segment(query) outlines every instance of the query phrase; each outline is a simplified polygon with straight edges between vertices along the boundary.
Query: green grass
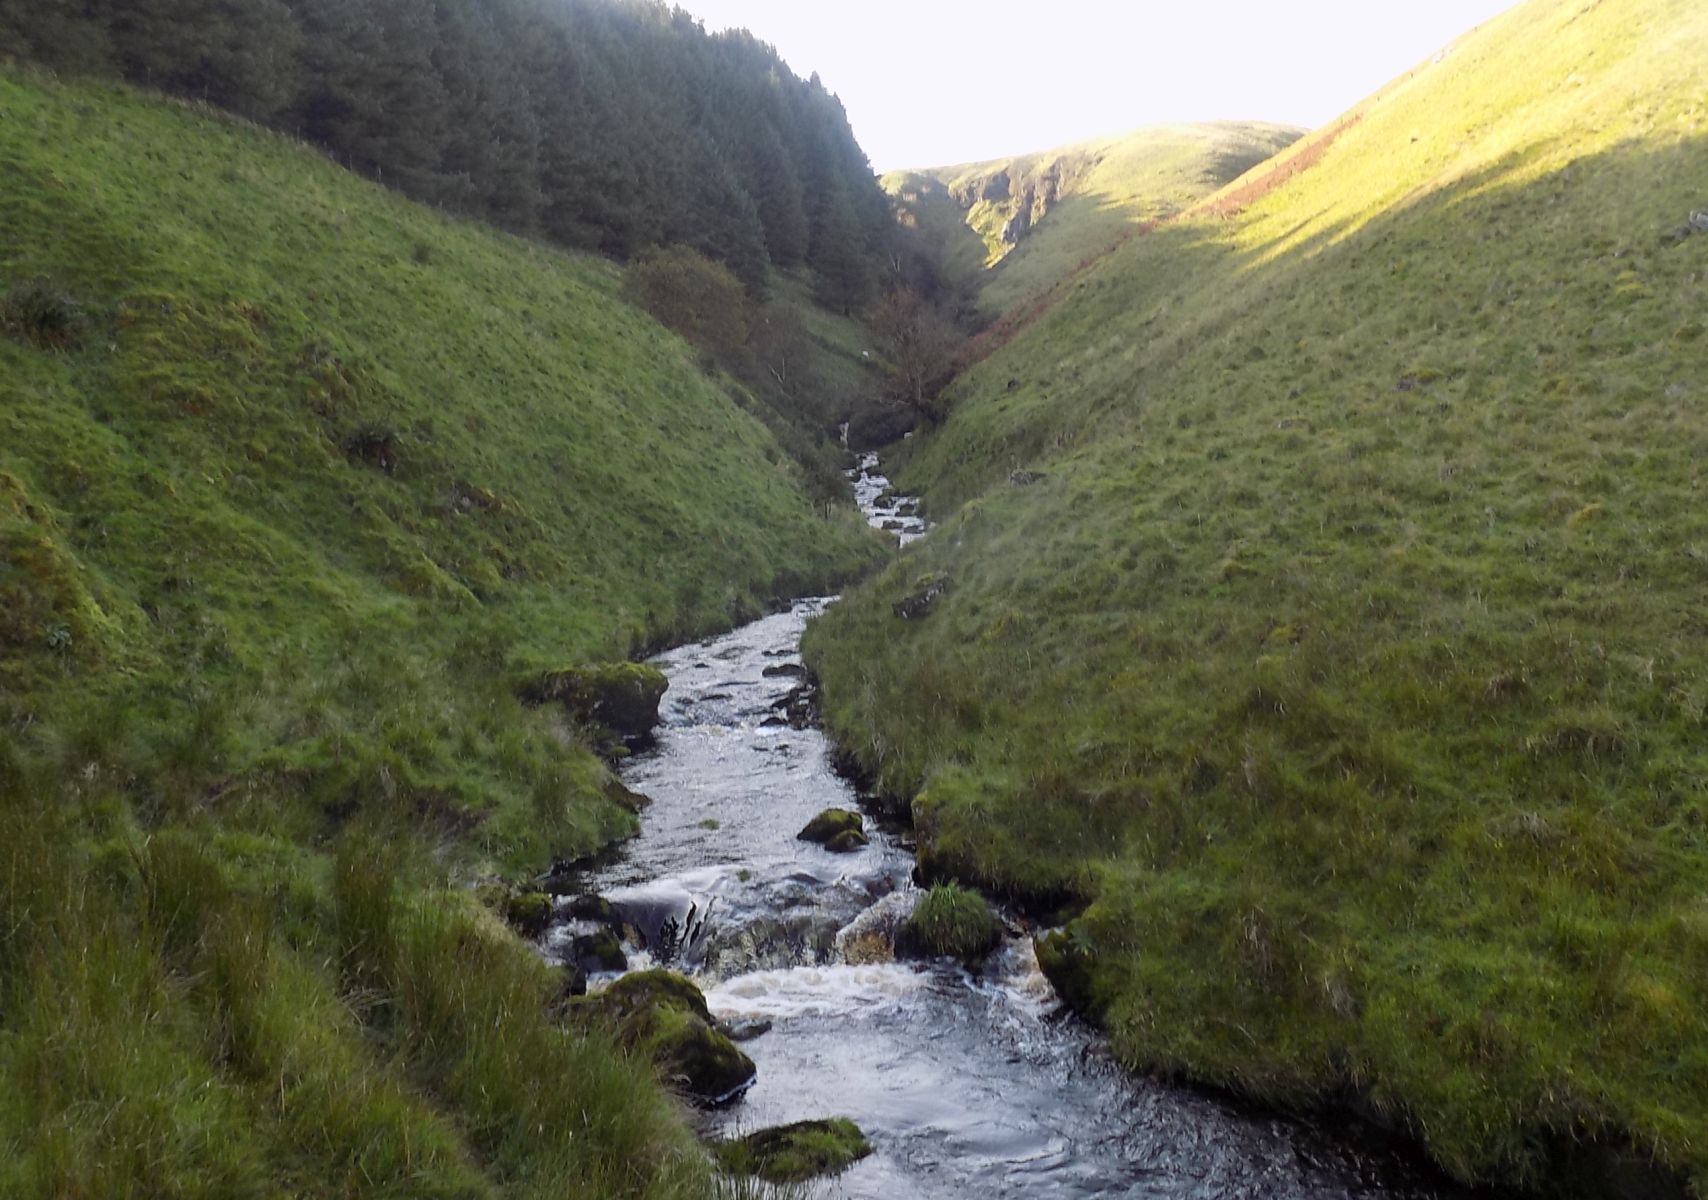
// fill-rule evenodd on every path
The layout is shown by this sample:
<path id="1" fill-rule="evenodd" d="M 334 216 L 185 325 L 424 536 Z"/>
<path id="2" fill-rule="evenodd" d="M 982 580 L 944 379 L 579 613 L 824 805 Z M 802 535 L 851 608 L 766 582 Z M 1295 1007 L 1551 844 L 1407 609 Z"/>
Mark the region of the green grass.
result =
<path id="1" fill-rule="evenodd" d="M 929 957 L 953 957 L 971 961 L 982 959 L 1001 939 L 1001 927 L 980 894 L 951 883 L 935 884 L 921 900 L 901 930 L 898 939 L 903 945 Z"/>
<path id="2" fill-rule="evenodd" d="M 1086 989 L 1124 1061 L 1298 1104 L 1350 1092 L 1407 1124 L 1457 1174 L 1533 1181 L 1561 1168 L 1579 1138 L 1668 1164 L 1708 1189 L 1708 642 L 1708 517 L 1698 495 L 1708 436 L 1699 408 L 1708 397 L 1708 237 L 1668 245 L 1661 236 L 1706 202 L 1708 16 L 1682 0 L 1593 5 L 1533 0 L 1371 99 L 1318 163 L 1235 215 L 1182 219 L 1130 241 L 953 388 L 950 422 L 914 452 L 900 486 L 924 490 L 940 529 L 815 625 L 807 640 L 833 730 L 893 792 L 912 797 L 926 862 L 988 888 L 1084 906 L 1071 937 L 1092 964 Z M 929 617 L 902 623 L 890 606 L 933 570 L 952 583 Z M 1043 473 L 1030 487 L 1008 485 L 1016 468 Z"/>
<path id="3" fill-rule="evenodd" d="M 778 598 L 830 587 L 884 553 L 854 514 L 809 502 L 797 467 L 728 383 L 704 372 L 687 346 L 619 299 L 617 269 L 442 217 L 349 176 L 306 148 L 205 110 L 0 66 L 0 958 L 0 1191 L 10 1196 L 702 1196 L 723 1186 L 649 1066 L 597 1031 L 568 1031 L 552 1015 L 562 981 L 456 886 L 485 871 L 530 872 L 633 831 L 589 732 L 516 696 L 545 671 L 616 659 L 753 614 Z"/>
<path id="4" fill-rule="evenodd" d="M 950 277 L 974 282 L 979 308 L 995 316 L 1037 298 L 1140 225 L 1175 215 L 1296 140 L 1301 131 L 1265 123 L 1223 123 L 1150 127 L 1125 135 L 1013 158 L 886 176 L 884 186 L 903 201 L 904 212 L 943 247 Z M 1010 199 L 982 200 L 985 182 L 1006 175 L 1012 197 L 1051 174 L 1060 180 L 1060 200 L 1014 244 L 1001 235 L 1016 206 Z"/>

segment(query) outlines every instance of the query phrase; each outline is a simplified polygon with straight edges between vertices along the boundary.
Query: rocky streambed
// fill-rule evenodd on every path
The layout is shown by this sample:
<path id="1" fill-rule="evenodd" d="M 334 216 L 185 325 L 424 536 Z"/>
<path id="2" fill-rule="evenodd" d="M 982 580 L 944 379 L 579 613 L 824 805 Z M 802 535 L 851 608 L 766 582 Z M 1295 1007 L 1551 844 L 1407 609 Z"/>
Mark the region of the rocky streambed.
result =
<path id="1" fill-rule="evenodd" d="M 834 769 L 831 747 L 812 721 L 811 687 L 797 654 L 804 625 L 833 601 L 812 598 L 718 638 L 675 649 L 653 660 L 669 677 L 656 746 L 625 766 L 624 783 L 651 798 L 640 835 L 609 860 L 576 874 L 545 938 L 546 953 L 582 964 L 594 993 L 657 966 L 683 973 L 702 989 L 708 1017 L 737 1039 L 757 1074 L 701 1111 L 706 1135 L 725 1139 L 811 1118 L 850 1117 L 865 1134 L 872 1151 L 839 1175 L 814 1183 L 815 1195 L 893 1199 L 982 1196 L 1104 1197 L 1437 1198 L 1460 1194 L 1408 1160 L 1323 1127 L 1249 1111 L 1198 1092 L 1133 1078 L 1113 1065 L 1096 1034 L 1066 1012 L 1034 960 L 1030 930 L 1007 918 L 999 946 L 974 970 L 950 959 L 895 961 L 895 934 L 919 900 L 908 832 L 863 819 L 864 844 L 845 838 L 839 853 L 796 837 L 823 809 L 860 809 L 857 793 Z M 872 522 L 908 541 L 926 531 L 910 500 L 895 497 L 870 457 L 855 475 L 856 491 Z"/>

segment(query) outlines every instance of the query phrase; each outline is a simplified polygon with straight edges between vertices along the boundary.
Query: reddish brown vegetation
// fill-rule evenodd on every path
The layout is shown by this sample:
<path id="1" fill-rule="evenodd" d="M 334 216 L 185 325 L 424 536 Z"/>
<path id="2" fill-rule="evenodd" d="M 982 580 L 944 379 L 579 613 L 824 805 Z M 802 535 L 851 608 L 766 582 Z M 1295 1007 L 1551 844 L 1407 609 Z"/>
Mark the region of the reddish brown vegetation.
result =
<path id="1" fill-rule="evenodd" d="M 1353 113 L 1321 133 L 1285 162 L 1281 162 L 1248 183 L 1220 193 L 1176 216 L 1145 221 L 1126 231 L 1099 252 L 1081 261 L 1067 276 L 1045 292 L 1005 314 L 963 345 L 954 362 L 957 374 L 973 366 L 1010 342 L 1058 302 L 1082 275 L 1117 252 L 1132 238 L 1148 235 L 1161 226 L 1185 218 L 1211 215 L 1230 217 L 1238 214 L 1319 163 L 1339 137 L 1362 120 L 1362 113 Z"/>

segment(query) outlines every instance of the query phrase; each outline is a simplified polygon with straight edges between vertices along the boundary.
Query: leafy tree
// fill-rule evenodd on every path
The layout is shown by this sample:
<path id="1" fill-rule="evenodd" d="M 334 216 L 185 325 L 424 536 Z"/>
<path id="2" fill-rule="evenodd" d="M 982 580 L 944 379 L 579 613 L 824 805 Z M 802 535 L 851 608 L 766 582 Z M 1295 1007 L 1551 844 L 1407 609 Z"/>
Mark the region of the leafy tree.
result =
<path id="1" fill-rule="evenodd" d="M 936 421 L 943 415 L 935 402 L 952 373 L 954 352 L 961 339 L 955 326 L 940 310 L 909 289 L 898 289 L 887 294 L 870 312 L 867 323 L 886 349 L 895 371 L 896 390 L 901 400 L 926 420 Z"/>
<path id="2" fill-rule="evenodd" d="M 725 362 L 741 354 L 748 340 L 747 297 L 744 287 L 727 268 L 686 246 L 674 246 L 645 252 L 627 271 L 624 281 L 625 296 L 694 345 Z"/>

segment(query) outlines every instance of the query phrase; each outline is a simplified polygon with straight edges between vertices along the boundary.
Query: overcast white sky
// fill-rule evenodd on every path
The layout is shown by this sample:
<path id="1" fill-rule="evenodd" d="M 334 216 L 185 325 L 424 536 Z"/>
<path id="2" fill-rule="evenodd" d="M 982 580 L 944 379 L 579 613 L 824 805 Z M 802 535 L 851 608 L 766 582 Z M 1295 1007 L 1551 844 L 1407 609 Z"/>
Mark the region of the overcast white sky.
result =
<path id="1" fill-rule="evenodd" d="M 776 47 L 803 78 L 815 72 L 842 98 L 859 139 L 879 171 L 999 157 L 1161 122 L 1255 118 L 1314 127 L 1324 123 L 1473 27 L 1513 4 L 1508 0 L 1025 0 L 676 0 L 713 29 L 742 25 Z"/>

